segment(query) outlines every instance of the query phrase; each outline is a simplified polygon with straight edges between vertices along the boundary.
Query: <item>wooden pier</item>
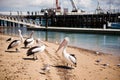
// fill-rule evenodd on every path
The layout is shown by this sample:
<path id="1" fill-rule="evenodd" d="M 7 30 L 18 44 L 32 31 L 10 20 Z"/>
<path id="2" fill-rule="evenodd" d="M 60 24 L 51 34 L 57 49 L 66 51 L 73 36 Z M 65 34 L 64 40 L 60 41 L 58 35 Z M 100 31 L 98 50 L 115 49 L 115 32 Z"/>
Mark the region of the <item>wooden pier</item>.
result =
<path id="1" fill-rule="evenodd" d="M 103 28 L 104 25 L 108 26 L 107 23 L 110 22 L 120 22 L 120 18 L 118 17 L 120 17 L 120 13 L 111 14 L 109 13 L 107 14 L 88 14 L 74 15 L 57 15 L 53 14 L 51 15 L 47 15 L 47 18 L 44 14 L 43 16 L 37 15 L 36 16 L 34 15 L 35 16 L 29 15 L 31 16 L 26 16 L 27 19 L 31 19 L 35 20 L 38 19 L 40 20 L 41 23 L 42 21 L 43 19 L 45 23 L 46 19 L 50 19 L 49 20 L 48 26 L 63 27 L 79 28 Z M 42 24 L 42 23 L 40 24 L 44 26 L 46 26 Z"/>
<path id="2" fill-rule="evenodd" d="M 81 16 L 85 16 L 85 15 L 78 15 L 78 17 L 79 18 L 74 18 L 77 17 L 77 16 L 73 15 L 74 21 L 74 23 L 72 22 L 67 21 L 69 22 L 65 21 L 70 19 L 68 18 L 72 16 L 68 15 L 64 17 L 66 18 L 62 18 L 65 16 L 61 16 L 60 18 L 60 15 L 58 16 L 51 17 L 54 18 L 54 17 L 58 20 L 57 21 L 53 23 L 57 25 L 55 28 L 55 26 L 48 26 L 50 25 L 44 26 L 37 25 L 33 23 L 29 23 L 28 21 L 22 20 L 17 20 L 12 17 L 8 18 L 5 17 L 7 16 L 1 17 L 0 18 L 0 26 L 16 26 L 18 26 L 14 24 L 17 24 L 24 25 L 30 30 L 41 30 L 48 31 L 46 30 L 52 31 L 56 31 L 71 32 L 87 33 L 102 34 L 107 34 L 120 35 L 120 29 L 108 29 L 106 26 L 104 29 L 103 24 L 107 24 L 104 22 L 107 21 L 107 17 L 106 17 L 107 15 L 102 16 L 102 18 L 98 17 L 97 17 L 98 21 L 100 18 L 101 23 L 101 24 L 96 21 L 96 22 L 92 24 L 99 27 L 96 27 L 92 28 L 94 27 L 89 27 L 89 26 L 92 22 L 92 20 L 91 20 L 93 17 L 91 18 L 89 17 L 92 17 L 90 16 L 85 18 L 86 19 L 87 23 L 84 24 L 85 26 L 84 28 L 84 25 L 81 29 L 81 27 L 74 26 L 79 24 L 82 25 L 82 24 L 80 24 L 82 21 L 80 20 L 79 19 Z M 113 20 L 119 21 L 120 19 L 118 18 L 119 19 L 115 19 L 115 16 L 118 17 L 119 15 L 113 15 L 113 17 L 111 17 L 111 21 L 115 21 Z M 80 23 L 76 21 L 74 20 L 77 19 L 79 20 L 77 21 L 81 21 L 80 22 Z M 88 17 L 89 18 L 91 22 L 89 22 L 89 20 L 87 21 Z M 33 17 L 33 16 L 30 17 L 29 15 L 29 18 L 26 19 L 30 20 L 28 19 Z M 34 16 L 34 19 L 35 19 L 36 16 Z M 103 19 L 105 18 L 105 20 L 101 20 Z M 64 21 L 62 24 L 62 20 Z M 52 22 L 51 20 L 51 24 L 53 24 Z M 58 24 L 59 24 L 61 25 L 58 26 Z M 6 21 L 7 25 L 5 23 Z M 87 16 L 89 15 L 86 15 L 86 17 Z M 42 18 L 46 18 L 44 17 L 43 17 Z M 49 16 L 48 19 L 50 18 Z M 73 24 L 76 23 L 75 25 Z M 65 25 L 67 26 L 62 26 Z M 97 16 L 99 15 L 95 15 Z M 42 17 L 38 17 L 40 18 Z M 1 24 L 2 22 L 2 25 Z"/>

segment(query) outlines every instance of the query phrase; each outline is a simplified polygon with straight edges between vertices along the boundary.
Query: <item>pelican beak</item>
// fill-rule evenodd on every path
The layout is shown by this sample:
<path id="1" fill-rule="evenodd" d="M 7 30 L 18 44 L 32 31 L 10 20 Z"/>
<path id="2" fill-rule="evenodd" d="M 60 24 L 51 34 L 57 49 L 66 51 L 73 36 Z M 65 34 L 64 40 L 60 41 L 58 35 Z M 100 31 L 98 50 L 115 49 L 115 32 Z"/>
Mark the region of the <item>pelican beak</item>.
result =
<path id="1" fill-rule="evenodd" d="M 56 51 L 56 54 L 63 46 L 67 45 L 67 41 L 68 40 L 64 39 Z"/>

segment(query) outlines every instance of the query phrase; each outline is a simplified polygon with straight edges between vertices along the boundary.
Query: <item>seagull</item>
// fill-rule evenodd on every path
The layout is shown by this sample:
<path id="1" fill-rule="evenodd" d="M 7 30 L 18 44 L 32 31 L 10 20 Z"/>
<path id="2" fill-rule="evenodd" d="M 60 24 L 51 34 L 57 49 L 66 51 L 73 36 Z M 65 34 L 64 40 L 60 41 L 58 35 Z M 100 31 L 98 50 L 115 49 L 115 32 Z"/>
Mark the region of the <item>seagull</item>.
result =
<path id="1" fill-rule="evenodd" d="M 101 65 L 105 66 L 109 66 L 109 64 L 107 63 Z"/>
<path id="2" fill-rule="evenodd" d="M 99 63 L 103 60 L 101 59 L 96 60 L 97 63 Z"/>
<path id="3" fill-rule="evenodd" d="M 98 55 L 100 54 L 98 51 L 94 52 Z"/>
<path id="4" fill-rule="evenodd" d="M 74 65 L 76 68 L 77 62 L 77 60 L 74 54 L 67 53 L 66 49 L 69 41 L 69 38 L 67 37 L 66 36 L 58 48 L 56 52 L 56 53 L 63 47 L 64 47 L 62 52 L 63 56 L 65 59 L 68 65 L 69 64 Z"/>
<path id="5" fill-rule="evenodd" d="M 117 64 L 118 67 L 120 67 L 120 64 Z"/>
<path id="6" fill-rule="evenodd" d="M 24 44 L 25 48 L 34 44 L 34 40 L 33 35 L 34 31 L 33 30 L 29 38 L 27 38 L 24 42 Z"/>
<path id="7" fill-rule="evenodd" d="M 7 48 L 7 50 L 12 48 L 16 48 L 16 52 L 20 51 L 18 50 L 18 46 L 22 43 L 20 42 L 23 42 L 23 37 L 21 33 L 21 30 L 18 30 L 20 38 L 20 41 L 19 39 L 17 40 L 12 41 Z"/>
<path id="8" fill-rule="evenodd" d="M 43 68 L 42 69 L 45 73 L 50 71 L 50 65 L 49 64 L 45 64 Z"/>

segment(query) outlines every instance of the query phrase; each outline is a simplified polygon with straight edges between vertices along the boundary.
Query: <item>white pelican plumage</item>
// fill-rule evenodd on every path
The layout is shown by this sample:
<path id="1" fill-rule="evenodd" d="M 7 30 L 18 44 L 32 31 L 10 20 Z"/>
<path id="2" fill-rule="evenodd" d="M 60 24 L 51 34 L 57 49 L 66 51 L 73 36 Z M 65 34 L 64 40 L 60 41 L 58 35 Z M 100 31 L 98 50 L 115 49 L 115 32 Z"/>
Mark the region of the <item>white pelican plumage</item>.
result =
<path id="1" fill-rule="evenodd" d="M 26 47 L 30 46 L 34 44 L 34 40 L 33 35 L 34 31 L 33 30 L 29 38 L 27 38 L 24 42 L 24 47 Z"/>
<path id="2" fill-rule="evenodd" d="M 18 30 L 20 38 L 20 40 L 15 40 L 11 42 L 7 48 L 7 49 L 16 48 L 16 52 L 19 51 L 17 47 L 21 44 L 22 41 L 23 43 L 23 37 L 21 33 L 21 30 Z"/>
<path id="3" fill-rule="evenodd" d="M 71 54 L 67 53 L 66 48 L 68 44 L 69 40 L 68 36 L 67 38 L 66 36 L 58 48 L 56 52 L 57 52 L 64 46 L 62 53 L 68 65 L 69 64 L 74 65 L 76 68 L 77 62 L 76 58 L 74 54 Z"/>
<path id="4" fill-rule="evenodd" d="M 42 52 L 45 50 L 46 46 L 44 45 L 40 46 L 36 46 L 32 47 L 28 50 L 26 54 L 27 54 L 27 56 L 33 55 L 33 59 L 36 60 L 37 59 L 37 55 L 35 55 L 35 53 Z"/>

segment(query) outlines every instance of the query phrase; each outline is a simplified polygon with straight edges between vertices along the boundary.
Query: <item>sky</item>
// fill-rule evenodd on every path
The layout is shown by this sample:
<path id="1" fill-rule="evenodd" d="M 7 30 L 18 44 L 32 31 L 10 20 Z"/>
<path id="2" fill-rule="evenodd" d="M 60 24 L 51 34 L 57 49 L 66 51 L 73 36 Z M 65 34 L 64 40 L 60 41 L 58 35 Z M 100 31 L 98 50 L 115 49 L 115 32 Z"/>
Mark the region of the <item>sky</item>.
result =
<path id="1" fill-rule="evenodd" d="M 54 8 L 55 6 L 55 0 L 0 0 L 0 12 L 5 11 L 14 11 L 12 12 L 19 11 L 40 11 L 41 9 L 50 8 Z M 97 8 L 98 1 L 99 1 L 100 7 L 104 10 L 106 11 L 110 9 L 110 7 L 113 9 L 120 9 L 120 0 L 74 0 L 76 5 L 78 9 L 83 10 L 88 12 L 92 12 L 95 11 L 96 7 Z M 72 10 L 72 6 L 70 0 L 59 0 L 59 3 L 62 8 L 68 8 L 70 12 Z"/>

